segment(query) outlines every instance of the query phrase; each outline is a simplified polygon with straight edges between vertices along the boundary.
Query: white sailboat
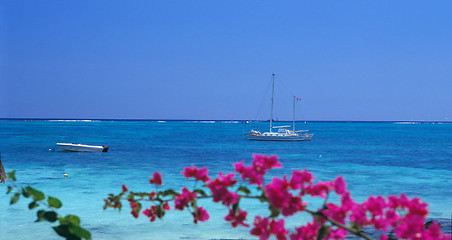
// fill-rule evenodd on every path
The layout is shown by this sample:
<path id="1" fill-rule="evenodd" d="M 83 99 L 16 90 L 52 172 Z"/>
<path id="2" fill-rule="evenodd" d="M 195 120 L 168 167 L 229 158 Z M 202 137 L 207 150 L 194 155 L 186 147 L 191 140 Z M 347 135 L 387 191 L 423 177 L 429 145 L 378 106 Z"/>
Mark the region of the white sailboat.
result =
<path id="1" fill-rule="evenodd" d="M 272 74 L 273 77 L 272 90 L 271 106 L 270 125 L 269 132 L 262 133 L 256 130 L 252 130 L 247 134 L 244 135 L 250 140 L 265 141 L 310 141 L 313 136 L 314 135 L 307 132 L 310 130 L 303 130 L 295 131 L 295 95 L 293 98 L 293 121 L 292 130 L 287 128 L 291 126 L 273 126 L 273 115 L 274 93 L 274 82 L 275 74 Z M 278 129 L 278 132 L 271 131 L 274 129 Z"/>

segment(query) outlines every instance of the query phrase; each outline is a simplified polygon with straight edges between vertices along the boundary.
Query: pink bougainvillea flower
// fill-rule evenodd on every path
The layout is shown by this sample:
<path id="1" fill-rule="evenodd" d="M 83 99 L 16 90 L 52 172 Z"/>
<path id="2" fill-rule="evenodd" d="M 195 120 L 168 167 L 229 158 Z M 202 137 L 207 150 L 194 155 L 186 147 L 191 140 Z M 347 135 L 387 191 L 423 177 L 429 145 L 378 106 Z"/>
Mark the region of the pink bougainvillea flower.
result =
<path id="1" fill-rule="evenodd" d="M 291 201 L 292 195 L 292 194 L 288 192 L 287 185 L 288 187 L 287 181 L 281 179 L 276 177 L 274 177 L 270 183 L 263 187 L 271 205 L 276 208 L 279 209 L 286 205 Z"/>
<path id="2" fill-rule="evenodd" d="M 233 164 L 234 167 L 236 172 L 240 174 L 244 173 L 245 172 L 245 168 L 244 161 L 240 161 L 242 162 L 237 162 Z"/>
<path id="3" fill-rule="evenodd" d="M 135 210 L 138 206 L 137 202 L 133 201 L 129 201 L 130 205 L 130 207 L 133 209 L 131 210 Z"/>
<path id="4" fill-rule="evenodd" d="M 233 173 L 231 173 L 224 175 L 221 173 L 219 173 L 219 178 L 217 178 L 211 181 L 207 184 L 207 187 L 211 190 L 213 197 L 213 201 L 215 202 L 219 202 L 221 201 L 224 205 L 228 206 L 237 202 L 238 198 L 238 194 L 233 192 L 230 192 L 227 188 L 227 187 L 234 186 L 237 182 L 238 181 L 232 178 L 235 176 Z"/>
<path id="5" fill-rule="evenodd" d="M 198 207 L 196 214 L 194 211 L 192 214 L 194 218 L 194 223 L 197 223 L 199 220 L 200 222 L 207 221 L 209 218 L 210 220 L 210 217 L 208 213 L 203 207 Z"/>
<path id="6" fill-rule="evenodd" d="M 419 199 L 419 198 L 416 197 L 412 199 L 409 201 L 408 206 L 409 212 L 412 214 L 417 214 L 423 216 L 427 216 L 429 212 L 427 208 L 428 204 Z"/>
<path id="7" fill-rule="evenodd" d="M 287 238 L 288 230 L 285 229 L 285 223 L 284 219 L 276 220 L 272 219 L 271 223 L 270 224 L 270 231 L 275 235 L 278 240 L 286 240 Z"/>
<path id="8" fill-rule="evenodd" d="M 190 178 L 192 177 L 203 182 L 206 182 L 210 180 L 209 176 L 208 175 L 208 170 L 207 168 L 203 168 L 199 169 L 196 167 L 192 165 L 191 167 L 186 167 L 185 166 L 184 171 L 181 172 L 183 176 L 187 177 L 185 178 Z"/>
<path id="9" fill-rule="evenodd" d="M 171 208 L 167 201 L 163 203 L 163 208 L 166 210 L 170 210 Z"/>
<path id="10" fill-rule="evenodd" d="M 451 235 L 449 234 L 447 235 L 442 233 L 442 232 L 438 223 L 437 222 L 433 222 L 425 232 L 424 235 L 426 239 L 439 240 L 451 240 Z"/>
<path id="11" fill-rule="evenodd" d="M 264 174 L 257 172 L 254 170 L 253 166 L 243 166 L 243 163 L 240 162 L 235 165 L 236 172 L 240 173 L 242 180 L 249 180 L 250 185 L 255 185 L 262 186 L 264 179 Z"/>
<path id="12" fill-rule="evenodd" d="M 181 174 L 185 177 L 188 178 L 194 177 L 196 172 L 197 172 L 197 168 L 196 167 L 192 165 L 191 167 L 185 167 L 183 172 L 182 170 Z"/>
<path id="13" fill-rule="evenodd" d="M 399 215 L 392 209 L 388 209 L 387 211 L 386 209 L 385 218 L 387 222 L 388 220 L 389 225 L 393 226 L 393 228 L 396 224 L 399 218 Z"/>
<path id="14" fill-rule="evenodd" d="M 304 188 L 304 192 L 309 194 L 314 197 L 316 196 L 320 196 L 320 197 L 325 199 L 326 197 L 333 188 L 333 182 L 324 182 L 320 181 L 315 184 L 311 184 L 307 186 Z"/>
<path id="15" fill-rule="evenodd" d="M 392 195 L 388 197 L 387 196 L 388 203 L 387 201 L 387 206 L 395 210 L 395 209 L 399 207 L 398 198 L 397 196 Z"/>
<path id="16" fill-rule="evenodd" d="M 186 207 L 188 207 L 188 205 L 191 201 L 193 199 L 197 196 L 197 194 L 188 190 L 185 186 L 184 188 L 183 186 L 182 193 L 177 196 L 174 201 L 175 201 L 175 208 L 179 210 L 183 210 Z"/>
<path id="17" fill-rule="evenodd" d="M 373 197 L 375 196 L 370 196 L 366 202 L 364 202 L 365 206 L 370 213 L 374 216 L 379 216 L 383 215 L 384 209 L 385 209 L 387 205 L 384 198 L 381 196 Z"/>
<path id="18" fill-rule="evenodd" d="M 133 217 L 137 218 L 139 217 L 139 213 L 137 207 L 138 209 L 138 203 L 134 201 L 130 200 L 129 199 L 129 203 L 132 210 L 131 213 L 133 216 Z"/>
<path id="19" fill-rule="evenodd" d="M 302 226 L 298 228 L 296 228 L 296 233 L 290 235 L 290 239 L 293 240 L 316 240 L 317 238 L 317 233 L 320 227 L 314 218 L 313 223 L 309 223 L 304 226 Z"/>
<path id="20" fill-rule="evenodd" d="M 157 213 L 156 215 L 157 210 L 156 206 L 151 206 L 151 208 L 150 209 L 146 209 L 142 211 L 143 215 L 144 215 L 151 219 L 149 220 L 152 222 L 154 222 L 157 217 Z"/>
<path id="21" fill-rule="evenodd" d="M 134 218 L 138 218 L 139 216 L 139 215 L 138 211 L 132 211 L 131 213 Z"/>
<path id="22" fill-rule="evenodd" d="M 339 195 L 342 195 L 346 193 L 346 183 L 343 177 L 342 176 L 338 176 L 334 181 L 334 188 L 335 192 Z"/>
<path id="23" fill-rule="evenodd" d="M 319 210 L 325 215 L 338 222 L 342 224 L 344 224 L 346 223 L 345 219 L 346 221 L 347 212 L 342 208 L 332 203 L 327 203 L 326 205 L 326 209 L 322 210 Z"/>
<path id="24" fill-rule="evenodd" d="M 232 178 L 236 177 L 234 173 L 229 173 L 225 175 L 223 175 L 220 171 L 219 176 L 219 178 L 218 178 L 221 185 L 227 187 L 234 186 L 237 182 L 237 180 Z"/>
<path id="25" fill-rule="evenodd" d="M 149 200 L 152 200 L 150 201 L 154 200 L 155 195 L 156 197 L 156 193 L 157 192 L 153 191 L 149 193 Z"/>
<path id="26" fill-rule="evenodd" d="M 265 173 L 266 170 L 269 170 L 273 168 L 280 168 L 283 166 L 282 165 L 279 161 L 277 156 L 275 155 L 267 156 L 265 155 L 253 154 L 253 160 L 252 165 L 255 171 L 257 172 L 261 172 Z"/>
<path id="27" fill-rule="evenodd" d="M 380 240 L 388 240 L 388 236 L 386 234 L 382 234 L 381 236 L 380 234 Z"/>
<path id="28" fill-rule="evenodd" d="M 311 182 L 313 179 L 312 173 L 308 172 L 306 169 L 302 171 L 298 170 L 293 171 L 290 180 L 290 188 L 294 190 L 301 189 L 303 185 L 307 183 L 311 183 Z"/>
<path id="29" fill-rule="evenodd" d="M 153 177 L 154 178 L 149 179 L 149 182 L 152 184 L 158 185 L 162 185 L 162 175 L 160 173 L 156 172 L 154 172 Z"/>
<path id="30" fill-rule="evenodd" d="M 341 228 L 333 229 L 330 228 L 329 231 L 328 239 L 335 239 L 340 240 L 345 239 L 348 233 L 347 230 Z"/>
<path id="31" fill-rule="evenodd" d="M 122 192 L 127 192 L 129 190 L 126 185 L 123 184 L 122 187 Z"/>
<path id="32" fill-rule="evenodd" d="M 347 192 L 341 196 L 341 208 L 346 212 L 350 211 L 356 204 L 352 198 L 351 199 L 350 192 Z"/>
<path id="33" fill-rule="evenodd" d="M 199 168 L 195 175 L 195 179 L 199 180 L 205 183 L 206 181 L 207 183 L 210 179 L 210 177 L 208 175 L 208 169 L 206 168 L 201 168 L 200 170 Z"/>
<path id="34" fill-rule="evenodd" d="M 283 179 L 277 178 L 273 178 L 271 182 L 264 187 L 265 193 L 268 198 L 270 203 L 273 207 L 277 209 L 281 209 L 281 213 L 285 216 L 289 216 L 294 214 L 299 211 L 303 210 L 306 204 L 302 203 L 301 198 L 299 197 L 295 197 L 288 191 L 290 184 L 286 179 L 285 175 Z"/>
<path id="35" fill-rule="evenodd" d="M 279 168 L 283 166 L 279 161 L 277 156 L 273 155 L 269 156 L 254 154 L 252 164 L 251 166 L 245 166 L 243 162 L 238 162 L 234 164 L 235 170 L 237 172 L 241 175 L 242 180 L 248 180 L 251 185 L 255 184 L 261 187 L 263 183 L 264 179 L 264 174 L 265 176 L 267 170 L 274 168 Z"/>
<path id="36" fill-rule="evenodd" d="M 251 235 L 254 235 L 259 237 L 259 240 L 265 240 L 269 239 L 271 232 L 270 226 L 270 222 L 269 218 L 261 218 L 260 216 L 256 216 L 254 222 L 253 221 L 254 228 L 250 230 Z"/>
<path id="37" fill-rule="evenodd" d="M 403 217 L 400 220 L 397 225 L 396 227 L 395 225 L 394 231 L 397 237 L 404 239 L 423 239 L 419 237 L 422 236 L 423 230 L 424 232 L 424 226 L 425 218 L 426 217 L 415 214 L 408 214 Z"/>
<path id="38" fill-rule="evenodd" d="M 232 227 L 236 227 L 239 225 L 246 226 L 244 227 L 249 227 L 249 225 L 244 223 L 244 220 L 245 222 L 247 216 L 247 212 L 240 209 L 237 215 L 235 215 L 233 210 L 231 209 L 230 208 L 229 213 L 224 219 L 229 222 L 231 222 Z"/>
<path id="39" fill-rule="evenodd" d="M 284 219 L 277 220 L 273 219 L 271 220 L 268 218 L 261 218 L 260 216 L 256 216 L 255 219 L 254 224 L 253 222 L 254 228 L 249 232 L 253 235 L 258 236 L 260 240 L 265 240 L 269 239 L 271 234 L 275 235 L 275 237 L 279 240 L 286 240 L 287 238 L 288 231 L 285 229 L 284 224 L 285 224 Z"/>
<path id="40" fill-rule="evenodd" d="M 367 217 L 366 213 L 366 209 L 365 204 L 355 204 L 351 210 L 351 212 L 349 218 L 350 221 L 355 223 L 359 225 L 360 226 L 366 226 L 370 223 Z"/>
<path id="41" fill-rule="evenodd" d="M 296 212 L 303 211 L 304 209 L 307 205 L 307 203 L 303 203 L 300 197 L 294 197 L 292 196 L 290 200 L 281 208 L 281 212 L 283 216 L 290 216 L 296 213 Z"/>

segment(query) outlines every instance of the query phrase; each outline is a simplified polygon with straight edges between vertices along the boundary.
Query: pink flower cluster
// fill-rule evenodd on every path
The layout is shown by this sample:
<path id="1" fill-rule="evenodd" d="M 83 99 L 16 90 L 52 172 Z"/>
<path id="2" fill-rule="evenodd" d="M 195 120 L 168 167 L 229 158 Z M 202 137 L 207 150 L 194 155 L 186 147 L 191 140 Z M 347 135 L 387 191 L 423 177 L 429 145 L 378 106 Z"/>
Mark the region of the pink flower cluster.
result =
<path id="1" fill-rule="evenodd" d="M 159 205 L 153 205 L 148 209 L 143 210 L 142 213 L 149 218 L 151 222 L 154 222 L 157 217 L 163 213 L 163 209 L 166 210 L 170 210 L 171 208 L 168 203 L 169 202 L 164 202 L 163 204 Z"/>
<path id="2" fill-rule="evenodd" d="M 178 195 L 175 199 L 175 208 L 179 210 L 184 210 L 185 207 L 188 207 L 188 205 L 191 201 L 197 197 L 197 194 L 193 192 L 192 192 L 185 187 L 183 187 L 182 190 L 181 194 Z"/>
<path id="3" fill-rule="evenodd" d="M 372 196 L 362 203 L 357 203 L 352 199 L 343 176 L 339 176 L 332 181 L 323 182 L 319 181 L 314 182 L 313 174 L 307 170 L 294 170 L 289 179 L 285 175 L 281 178 L 274 177 L 268 184 L 264 184 L 264 177 L 268 170 L 283 167 L 276 156 L 266 156 L 254 154 L 251 166 L 245 166 L 243 161 L 235 163 L 233 166 L 243 181 L 247 181 L 251 185 L 257 185 L 264 193 L 260 196 L 238 195 L 241 188 L 237 188 L 237 181 L 234 173 L 220 174 L 214 179 L 209 178 L 207 168 L 187 167 L 181 173 L 184 177 L 204 182 L 213 195 L 209 196 L 215 202 L 219 202 L 228 207 L 229 213 L 223 218 L 234 227 L 240 226 L 249 227 L 246 222 L 247 212 L 239 208 L 239 202 L 241 198 L 258 198 L 262 201 L 268 201 L 273 214 L 280 215 L 287 217 L 303 211 L 313 214 L 313 221 L 297 228 L 290 233 L 285 227 L 285 219 L 268 218 L 256 216 L 250 234 L 257 236 L 262 240 L 269 239 L 272 235 L 279 240 L 312 240 L 319 239 L 319 232 L 323 232 L 322 239 L 344 239 L 350 230 L 367 226 L 371 226 L 378 230 L 387 231 L 392 230 L 397 238 L 415 240 L 451 240 L 451 235 L 446 235 L 442 233 L 438 224 L 434 223 L 426 230 L 424 226 L 428 212 L 426 203 L 417 198 L 411 199 L 404 195 L 384 197 L 380 196 Z M 174 199 L 175 209 L 181 210 L 192 207 L 192 213 L 195 224 L 199 221 L 207 221 L 210 217 L 207 211 L 202 207 L 197 206 L 198 193 L 202 193 L 202 197 L 207 197 L 199 189 L 191 191 L 184 186 L 179 193 L 175 193 Z M 165 210 L 171 210 L 167 202 L 157 198 L 160 193 L 152 192 L 149 195 L 149 200 L 154 201 L 158 200 L 161 204 L 145 209 L 142 213 L 150 218 L 150 222 L 163 215 Z M 302 201 L 305 196 L 318 197 L 325 199 L 332 193 L 338 194 L 340 200 L 338 204 L 326 202 L 323 207 L 315 211 L 306 209 L 308 204 Z M 162 175 L 156 172 L 150 180 L 150 184 L 162 185 Z M 132 210 L 132 216 L 138 217 L 138 204 L 134 201 L 129 199 Z M 388 235 L 382 234 L 379 240 L 388 240 Z M 127 187 L 123 184 L 122 193 L 128 191 Z"/>
<path id="4" fill-rule="evenodd" d="M 210 217 L 208 213 L 203 207 L 199 207 L 196 212 L 195 210 L 192 214 L 194 218 L 194 223 L 197 223 L 199 221 L 206 221 L 211 218 Z"/>
<path id="5" fill-rule="evenodd" d="M 191 167 L 186 167 L 183 172 L 181 172 L 183 176 L 187 177 L 185 178 L 190 178 L 192 177 L 205 183 L 206 182 L 210 180 L 209 176 L 208 175 L 208 169 L 206 168 L 201 168 L 199 169 L 192 165 Z"/>
<path id="6" fill-rule="evenodd" d="M 255 154 L 253 156 L 253 161 L 251 166 L 245 166 L 243 162 L 238 162 L 234 164 L 235 169 L 241 176 L 242 180 L 249 180 L 249 184 L 251 185 L 255 184 L 261 187 L 263 183 L 264 179 L 264 175 L 265 175 L 267 171 L 273 168 L 281 168 L 282 164 L 279 162 L 278 157 L 274 155 L 270 156 L 267 156 Z"/>
<path id="7" fill-rule="evenodd" d="M 154 172 L 153 177 L 154 178 L 149 179 L 149 182 L 152 184 L 158 185 L 162 185 L 162 175 L 160 173 L 156 172 Z"/>
<path id="8" fill-rule="evenodd" d="M 234 192 L 230 192 L 227 188 L 233 186 L 238 182 L 232 178 L 235 176 L 232 172 L 226 175 L 221 174 L 223 173 L 219 173 L 219 178 L 217 178 L 211 181 L 207 184 L 207 187 L 211 190 L 213 197 L 213 201 L 216 202 L 222 202 L 224 205 L 229 206 L 232 204 L 236 203 L 238 199 L 238 194 Z"/>
<path id="9" fill-rule="evenodd" d="M 286 234 L 287 236 L 288 232 L 285 228 L 284 225 L 285 224 L 284 219 L 276 220 L 275 219 L 263 218 L 256 216 L 253 224 L 254 226 L 250 233 L 253 235 L 259 236 L 260 240 L 264 239 L 268 239 L 271 235 L 272 234 L 279 240 L 283 240 L 287 239 Z"/>

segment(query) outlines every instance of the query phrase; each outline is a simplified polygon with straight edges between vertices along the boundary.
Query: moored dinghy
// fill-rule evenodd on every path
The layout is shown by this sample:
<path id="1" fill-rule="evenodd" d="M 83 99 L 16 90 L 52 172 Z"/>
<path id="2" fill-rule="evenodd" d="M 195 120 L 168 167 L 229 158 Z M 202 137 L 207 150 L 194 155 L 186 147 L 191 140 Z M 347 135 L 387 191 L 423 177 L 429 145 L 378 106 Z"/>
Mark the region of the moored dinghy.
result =
<path id="1" fill-rule="evenodd" d="M 109 147 L 105 145 L 101 146 L 91 145 L 80 144 L 72 143 L 59 143 L 55 144 L 62 150 L 64 151 L 79 152 L 107 152 L 109 148 Z"/>

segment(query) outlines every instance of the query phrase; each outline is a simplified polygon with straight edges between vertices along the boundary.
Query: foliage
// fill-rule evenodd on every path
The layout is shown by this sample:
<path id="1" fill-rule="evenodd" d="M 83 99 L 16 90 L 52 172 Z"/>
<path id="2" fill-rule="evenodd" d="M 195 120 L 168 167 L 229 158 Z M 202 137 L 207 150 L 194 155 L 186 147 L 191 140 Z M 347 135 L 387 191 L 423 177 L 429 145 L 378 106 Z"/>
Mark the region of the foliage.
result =
<path id="1" fill-rule="evenodd" d="M 22 196 L 31 200 L 28 206 L 30 210 L 39 208 L 41 206 L 45 208 L 37 211 L 37 218 L 35 222 L 39 222 L 46 221 L 50 223 L 56 223 L 59 225 L 53 226 L 54 231 L 60 236 L 72 240 L 87 239 L 87 240 L 91 239 L 91 233 L 80 226 L 80 219 L 75 215 L 60 216 L 56 210 L 62 207 L 62 202 L 57 198 L 51 196 L 47 196 L 42 192 L 29 186 L 25 187 L 26 188 L 20 187 L 16 184 L 15 170 L 8 173 L 8 179 L 7 194 L 12 194 L 10 205 L 16 204 Z"/>

